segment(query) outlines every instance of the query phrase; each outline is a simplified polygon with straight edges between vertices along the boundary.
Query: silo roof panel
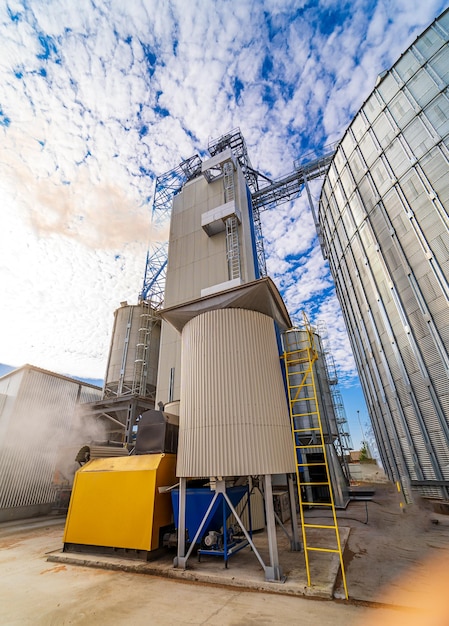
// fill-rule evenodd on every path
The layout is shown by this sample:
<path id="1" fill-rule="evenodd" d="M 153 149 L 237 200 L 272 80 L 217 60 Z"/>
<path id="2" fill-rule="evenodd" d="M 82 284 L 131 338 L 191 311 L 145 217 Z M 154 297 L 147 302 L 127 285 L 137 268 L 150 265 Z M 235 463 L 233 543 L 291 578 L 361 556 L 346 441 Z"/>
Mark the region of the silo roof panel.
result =
<path id="1" fill-rule="evenodd" d="M 220 292 L 173 307 L 163 309 L 160 313 L 162 318 L 169 323 L 180 333 L 185 324 L 199 314 L 212 310 L 230 308 L 237 308 L 257 311 L 271 317 L 277 323 L 281 330 L 286 330 L 292 326 L 291 320 L 282 298 L 273 281 L 269 278 L 264 278 Z"/>

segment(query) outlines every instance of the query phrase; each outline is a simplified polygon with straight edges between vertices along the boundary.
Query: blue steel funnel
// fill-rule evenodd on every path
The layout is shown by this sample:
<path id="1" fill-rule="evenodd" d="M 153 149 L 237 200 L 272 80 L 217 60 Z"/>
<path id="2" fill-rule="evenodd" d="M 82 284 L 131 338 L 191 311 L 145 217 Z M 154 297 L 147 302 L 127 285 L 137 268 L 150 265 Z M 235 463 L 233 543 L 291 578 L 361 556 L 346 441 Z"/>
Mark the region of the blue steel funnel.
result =
<path id="1" fill-rule="evenodd" d="M 209 506 L 216 492 L 206 488 L 186 488 L 186 508 L 185 523 L 190 541 L 194 538 L 203 520 Z M 198 537 L 197 542 L 200 545 L 202 537 L 211 530 L 219 531 L 223 524 L 223 506 L 226 506 L 226 520 L 231 512 L 229 506 L 223 497 L 218 497 L 214 505 L 202 530 L 201 536 Z M 227 488 L 226 493 L 235 508 L 248 491 L 248 486 L 238 486 Z M 176 529 L 178 525 L 179 505 L 179 490 L 174 488 L 171 492 L 174 516 Z"/>

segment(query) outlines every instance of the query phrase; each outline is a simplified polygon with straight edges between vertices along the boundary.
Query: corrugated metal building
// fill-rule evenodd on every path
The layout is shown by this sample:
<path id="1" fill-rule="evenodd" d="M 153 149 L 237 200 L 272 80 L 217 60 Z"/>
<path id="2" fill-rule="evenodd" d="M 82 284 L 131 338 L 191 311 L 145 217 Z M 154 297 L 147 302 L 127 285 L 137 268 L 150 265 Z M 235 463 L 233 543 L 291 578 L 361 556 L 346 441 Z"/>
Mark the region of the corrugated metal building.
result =
<path id="1" fill-rule="evenodd" d="M 85 424 L 77 410 L 81 404 L 98 400 L 101 396 L 101 388 L 29 365 L 25 365 L 0 378 L 0 521 L 23 518 L 48 513 L 55 502 L 56 494 L 55 481 L 66 480 L 75 468 L 74 458 L 65 458 L 61 451 L 66 446 L 74 447 L 85 442 L 87 437 L 100 438 L 103 430 L 92 422 Z"/>
<path id="2" fill-rule="evenodd" d="M 389 477 L 400 481 L 409 498 L 413 487 L 426 496 L 447 498 L 449 493 L 449 92 L 449 10 L 446 10 L 414 43 L 388 72 L 381 76 L 376 87 L 351 124 L 338 148 L 324 183 L 320 202 L 319 221 L 325 247 L 350 336 L 383 465 Z"/>

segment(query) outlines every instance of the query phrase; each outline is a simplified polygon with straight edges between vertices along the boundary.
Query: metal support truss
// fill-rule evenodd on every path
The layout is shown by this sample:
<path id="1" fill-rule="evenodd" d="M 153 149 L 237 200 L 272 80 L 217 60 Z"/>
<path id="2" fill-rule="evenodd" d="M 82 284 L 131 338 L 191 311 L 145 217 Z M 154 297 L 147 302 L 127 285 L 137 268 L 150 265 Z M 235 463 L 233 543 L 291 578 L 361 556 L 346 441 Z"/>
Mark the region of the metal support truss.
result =
<path id="1" fill-rule="evenodd" d="M 241 167 L 251 193 L 254 193 L 258 188 L 258 173 L 252 167 L 248 154 L 245 140 L 239 128 L 236 128 L 217 139 L 211 140 L 208 147 L 209 154 L 213 156 L 230 148 L 237 159 Z"/>

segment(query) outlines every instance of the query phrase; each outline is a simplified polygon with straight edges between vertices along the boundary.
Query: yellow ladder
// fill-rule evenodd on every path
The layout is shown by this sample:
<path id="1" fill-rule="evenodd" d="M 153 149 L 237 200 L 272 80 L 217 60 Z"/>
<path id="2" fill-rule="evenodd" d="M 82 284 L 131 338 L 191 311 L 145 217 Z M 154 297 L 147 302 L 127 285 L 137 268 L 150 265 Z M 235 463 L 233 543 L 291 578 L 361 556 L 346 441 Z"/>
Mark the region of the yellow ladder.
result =
<path id="1" fill-rule="evenodd" d="M 306 569 L 307 573 L 308 586 L 311 586 L 309 552 L 320 552 L 335 553 L 339 555 L 343 583 L 346 599 L 348 594 L 340 538 L 331 483 L 325 443 L 315 382 L 314 364 L 318 357 L 314 339 L 314 334 L 304 312 L 304 328 L 287 330 L 284 334 L 284 358 L 288 391 L 293 443 L 295 452 L 297 481 Z M 306 523 L 304 513 L 305 507 L 325 507 L 332 511 L 333 524 L 320 524 Z M 331 547 L 321 547 L 310 545 L 308 535 L 314 529 L 322 529 L 334 532 L 335 538 Z M 318 490 L 318 501 L 315 500 Z"/>

